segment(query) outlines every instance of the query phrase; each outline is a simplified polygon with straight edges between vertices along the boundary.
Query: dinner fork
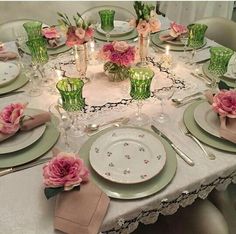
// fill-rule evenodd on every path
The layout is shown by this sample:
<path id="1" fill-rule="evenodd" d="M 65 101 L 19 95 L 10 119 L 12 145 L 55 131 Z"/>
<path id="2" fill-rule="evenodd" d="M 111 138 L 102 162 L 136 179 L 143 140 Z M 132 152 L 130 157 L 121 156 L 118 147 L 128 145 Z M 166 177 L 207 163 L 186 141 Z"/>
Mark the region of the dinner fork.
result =
<path id="1" fill-rule="evenodd" d="M 207 151 L 202 144 L 196 137 L 191 134 L 185 125 L 182 119 L 180 122 L 179 120 L 178 126 L 179 124 L 179 129 L 180 129 L 182 133 L 194 140 L 202 150 L 207 158 L 211 160 L 215 160 L 216 156 L 211 152 Z"/>

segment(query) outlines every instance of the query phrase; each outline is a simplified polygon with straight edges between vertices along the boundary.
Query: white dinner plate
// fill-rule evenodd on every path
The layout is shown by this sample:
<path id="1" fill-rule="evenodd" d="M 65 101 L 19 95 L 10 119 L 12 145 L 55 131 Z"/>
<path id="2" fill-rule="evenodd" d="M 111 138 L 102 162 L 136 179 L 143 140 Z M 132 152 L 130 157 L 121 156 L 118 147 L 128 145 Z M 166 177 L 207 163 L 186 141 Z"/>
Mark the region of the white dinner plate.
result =
<path id="1" fill-rule="evenodd" d="M 108 180 L 113 182 L 125 184 L 133 184 L 146 181 L 157 175 L 164 167 L 166 160 L 166 153 L 163 144 L 151 134 L 143 130 L 139 129 L 121 128 L 123 129 L 114 129 L 106 133 L 100 137 L 91 145 L 89 161 L 92 167 L 99 175 Z"/>
<path id="2" fill-rule="evenodd" d="M 12 82 L 17 78 L 20 73 L 20 69 L 16 64 L 9 62 L 0 62 L 0 87 L 3 86 L 4 86 Z"/>
<path id="3" fill-rule="evenodd" d="M 202 103 L 201 103 L 195 108 L 194 113 L 194 118 L 197 124 L 204 130 L 210 134 L 220 138 L 219 132 L 220 126 L 220 121 L 218 116 L 216 112 L 213 111 L 211 106 L 208 102 L 204 102 Z"/>
<path id="4" fill-rule="evenodd" d="M 31 145 L 39 139 L 43 134 L 46 128 L 46 126 L 45 124 L 28 131 L 20 131 L 13 136 L 7 139 L 2 142 L 0 142 L 0 154 L 4 155 L 4 154 L 14 152 L 22 149 L 27 147 Z M 36 109 L 26 109 L 25 112 L 25 114 L 31 116 L 39 113 L 38 112 Z"/>
<path id="5" fill-rule="evenodd" d="M 234 53 L 234 54 L 231 58 L 228 65 L 227 72 L 223 75 L 229 79 L 236 80 L 236 53 Z"/>
<path id="6" fill-rule="evenodd" d="M 109 33 L 111 37 L 112 36 L 119 36 L 127 34 L 133 31 L 134 29 L 134 27 L 129 25 L 129 22 L 116 20 L 114 22 L 114 29 Z M 101 25 L 100 23 L 97 28 L 97 31 L 100 33 L 105 35 L 106 33 L 106 32 L 102 30 Z"/>

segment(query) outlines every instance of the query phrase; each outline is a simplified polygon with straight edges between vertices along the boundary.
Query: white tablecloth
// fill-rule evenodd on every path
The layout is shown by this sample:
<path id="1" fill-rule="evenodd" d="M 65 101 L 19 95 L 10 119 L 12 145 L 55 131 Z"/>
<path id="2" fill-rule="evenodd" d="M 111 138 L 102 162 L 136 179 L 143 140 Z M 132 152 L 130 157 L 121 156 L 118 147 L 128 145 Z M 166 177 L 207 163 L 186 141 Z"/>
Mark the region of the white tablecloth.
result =
<path id="1" fill-rule="evenodd" d="M 169 101 L 165 105 L 165 110 L 171 118 L 171 122 L 167 124 L 158 125 L 158 128 L 162 129 L 180 148 L 194 160 L 196 166 L 192 167 L 188 166 L 184 161 L 177 156 L 177 172 L 171 183 L 163 190 L 147 198 L 132 200 L 111 200 L 110 206 L 101 228 L 104 233 L 130 233 L 135 230 L 140 222 L 147 224 L 156 222 L 159 214 L 169 215 L 175 213 L 180 206 L 184 207 L 193 203 L 197 197 L 206 198 L 210 191 L 216 187 L 218 189 L 225 189 L 229 183 L 236 182 L 236 154 L 219 151 L 211 148 L 210 150 L 215 153 L 217 159 L 212 161 L 207 159 L 197 145 L 190 139 L 182 134 L 178 128 L 178 121 L 182 118 L 185 107 L 177 108 Z M 42 165 L 40 165 L 29 169 L 4 176 L 0 178 L 0 234 L 33 234 L 37 233 L 42 234 L 58 233 L 53 228 L 53 221 L 55 198 L 48 200 L 44 197 L 43 188 Z M 109 101 L 112 102 L 118 102 L 123 98 L 129 98 L 128 89 L 128 81 L 117 83 L 109 82 L 102 72 L 103 70 L 102 65 L 89 66 L 88 74 L 94 77 L 91 82 L 85 85 L 84 94 L 87 103 L 91 105 L 102 105 Z M 53 95 L 48 92 L 47 88 L 43 88 L 44 90 L 42 96 L 31 98 L 24 94 L 20 94 L 4 98 L 0 98 L 1 103 L 7 103 L 19 101 L 28 101 L 30 107 L 48 110 L 49 106 L 57 101 L 59 95 Z M 189 75 L 191 70 L 185 67 L 183 63 L 178 62 L 174 69 L 177 78 L 182 80 L 186 83 L 186 88 L 181 90 L 174 95 L 179 96 L 183 96 L 197 91 L 206 89 L 205 83 Z M 102 122 L 120 116 L 129 115 L 134 112 L 134 108 L 132 106 L 125 106 L 121 109 L 107 111 L 105 116 L 100 112 L 96 117 L 96 122 Z M 144 105 L 144 111 L 151 117 L 155 116 L 160 109 L 160 105 L 158 101 L 151 100 Z M 156 71 L 155 78 L 164 84 L 169 81 L 165 78 L 165 74 L 160 72 L 157 68 L 152 68 Z M 61 138 L 56 145 L 62 149 L 65 148 Z M 86 139 L 86 136 L 77 142 L 79 147 Z M 44 156 L 52 156 L 50 152 Z M 23 86 L 22 91 L 28 88 Z M 191 84 L 196 84 L 190 88 Z M 63 61 L 61 58 L 57 61 Z M 156 54 L 157 57 L 161 55 Z"/>

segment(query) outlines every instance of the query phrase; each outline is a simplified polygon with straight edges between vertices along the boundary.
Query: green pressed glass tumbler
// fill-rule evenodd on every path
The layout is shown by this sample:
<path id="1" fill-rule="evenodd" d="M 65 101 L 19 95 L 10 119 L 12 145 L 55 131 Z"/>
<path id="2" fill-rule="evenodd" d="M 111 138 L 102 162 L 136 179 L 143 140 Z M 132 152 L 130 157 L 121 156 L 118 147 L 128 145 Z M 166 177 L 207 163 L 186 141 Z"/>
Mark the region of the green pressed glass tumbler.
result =
<path id="1" fill-rule="evenodd" d="M 230 60 L 230 59 L 234 53 L 234 51 L 228 48 L 222 47 L 212 47 L 210 50 L 211 57 L 210 59 L 210 63 L 208 69 L 211 73 L 217 76 L 221 76 L 225 74 L 227 71 L 228 64 Z"/>
<path id="2" fill-rule="evenodd" d="M 143 105 L 142 99 L 143 100 L 144 100 L 150 97 L 151 93 L 150 88 L 152 80 L 154 76 L 154 73 L 150 68 L 146 67 L 133 67 L 129 69 L 129 74 L 131 86 L 130 95 L 134 100 L 137 100 L 137 105 L 138 109 L 136 114 L 132 117 L 131 116 L 131 121 L 134 125 L 141 126 L 148 124 L 150 120 L 148 116 L 140 112 Z"/>
<path id="3" fill-rule="evenodd" d="M 44 64 L 48 62 L 49 58 L 47 51 L 47 44 L 45 39 L 43 38 L 39 38 L 25 42 L 28 47 L 30 51 L 32 59 L 32 63 L 35 64 Z"/>
<path id="4" fill-rule="evenodd" d="M 60 93 L 62 101 L 62 106 L 64 110 L 71 112 L 77 111 L 81 111 L 84 108 L 85 104 L 85 100 L 82 95 L 83 85 L 84 87 L 84 82 L 79 78 L 67 78 L 59 81 L 58 82 L 56 85 L 57 88 Z"/>
<path id="5" fill-rule="evenodd" d="M 24 27 L 26 31 L 28 36 L 28 40 L 30 41 L 31 40 L 38 39 L 36 38 L 42 37 L 42 22 L 38 21 L 31 21 L 24 23 L 23 26 Z"/>
<path id="6" fill-rule="evenodd" d="M 108 43 L 110 39 L 110 33 L 114 28 L 114 21 L 115 11 L 113 10 L 108 9 L 104 9 L 104 10 L 99 11 L 99 15 L 101 20 L 101 28 L 105 33 L 106 31 L 106 35 L 107 41 Z"/>

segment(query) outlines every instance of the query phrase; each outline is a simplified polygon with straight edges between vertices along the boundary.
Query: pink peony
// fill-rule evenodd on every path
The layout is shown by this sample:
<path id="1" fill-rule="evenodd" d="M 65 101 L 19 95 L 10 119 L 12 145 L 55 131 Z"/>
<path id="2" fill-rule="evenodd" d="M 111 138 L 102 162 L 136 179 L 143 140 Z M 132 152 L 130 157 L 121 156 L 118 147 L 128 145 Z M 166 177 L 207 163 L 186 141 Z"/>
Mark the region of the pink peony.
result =
<path id="1" fill-rule="evenodd" d="M 44 28 L 42 29 L 42 33 L 45 38 L 50 39 L 60 38 L 60 35 L 55 27 L 47 27 L 49 28 Z"/>
<path id="2" fill-rule="evenodd" d="M 236 90 L 232 90 L 228 91 L 224 90 L 225 91 L 221 91 L 214 96 L 212 106 L 214 111 L 220 115 L 226 117 L 226 116 L 230 118 L 236 118 Z"/>
<path id="3" fill-rule="evenodd" d="M 170 26 L 171 30 L 170 31 L 170 35 L 173 37 L 177 37 L 181 35 L 182 34 L 184 34 L 188 32 L 187 27 L 183 25 L 179 24 L 175 23 L 177 22 L 172 22 Z"/>
<path id="4" fill-rule="evenodd" d="M 76 28 L 75 30 L 75 34 L 79 39 L 83 40 L 85 37 L 85 30 L 82 28 Z"/>
<path id="5" fill-rule="evenodd" d="M 113 44 L 114 51 L 115 50 L 122 53 L 126 51 L 129 47 L 129 44 L 127 42 L 123 41 L 115 41 L 111 44 Z"/>
<path id="6" fill-rule="evenodd" d="M 26 104 L 18 103 L 12 103 L 4 108 L 0 113 L 0 132 L 4 134 L 10 134 L 14 133 L 18 131 L 20 127 L 20 120 L 23 115 L 24 110 L 26 106 Z"/>
<path id="7" fill-rule="evenodd" d="M 147 36 L 150 32 L 151 28 L 150 29 L 150 25 L 147 21 L 143 20 L 139 20 L 141 21 L 138 23 L 137 29 L 138 33 L 142 35 L 143 37 Z"/>
<path id="8" fill-rule="evenodd" d="M 154 33 L 160 31 L 161 27 L 161 22 L 157 19 L 153 18 L 152 17 L 149 21 L 151 32 Z"/>
<path id="9" fill-rule="evenodd" d="M 81 182 L 86 182 L 88 181 L 89 173 L 88 169 L 84 166 L 83 160 L 79 158 L 76 158 L 75 154 L 71 154 L 63 152 L 61 152 L 45 165 L 43 168 L 44 183 L 46 187 L 54 187 L 52 188 L 60 187 L 64 186 L 64 190 L 70 190 L 74 188 L 76 186 L 80 185 Z"/>

